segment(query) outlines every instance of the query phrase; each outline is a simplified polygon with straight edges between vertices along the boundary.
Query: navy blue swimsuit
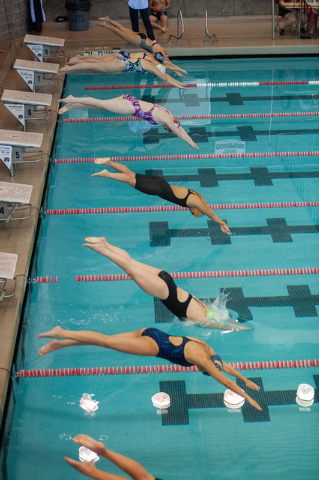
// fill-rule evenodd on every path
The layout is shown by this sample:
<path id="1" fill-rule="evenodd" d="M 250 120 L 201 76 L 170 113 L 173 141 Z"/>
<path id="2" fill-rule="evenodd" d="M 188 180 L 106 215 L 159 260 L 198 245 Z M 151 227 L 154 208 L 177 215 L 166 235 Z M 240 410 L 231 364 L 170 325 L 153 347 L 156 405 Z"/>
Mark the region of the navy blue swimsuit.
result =
<path id="1" fill-rule="evenodd" d="M 142 336 L 147 336 L 153 339 L 157 344 L 159 348 L 159 352 L 157 355 L 157 357 L 165 359 L 171 362 L 182 366 L 189 367 L 194 365 L 186 361 L 184 354 L 184 349 L 186 344 L 192 340 L 185 337 L 182 337 L 183 340 L 181 345 L 177 346 L 173 345 L 168 338 L 171 336 L 160 330 L 155 328 L 148 328 L 142 332 Z"/>

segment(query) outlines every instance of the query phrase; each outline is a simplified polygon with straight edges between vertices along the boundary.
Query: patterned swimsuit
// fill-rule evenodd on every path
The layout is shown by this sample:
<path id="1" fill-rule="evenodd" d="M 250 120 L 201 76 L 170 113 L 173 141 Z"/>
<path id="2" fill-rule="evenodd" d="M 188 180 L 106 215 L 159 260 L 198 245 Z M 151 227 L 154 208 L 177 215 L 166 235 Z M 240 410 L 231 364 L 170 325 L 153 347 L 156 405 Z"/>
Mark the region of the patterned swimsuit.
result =
<path id="1" fill-rule="evenodd" d="M 146 112 L 141 109 L 140 104 L 138 99 L 133 96 L 129 94 L 124 94 L 122 98 L 128 100 L 133 106 L 136 112 L 131 115 L 138 117 L 147 121 L 152 125 L 158 125 L 153 118 L 153 117 L 152 113 L 155 107 L 156 107 L 164 111 L 169 114 L 170 114 L 167 109 L 158 105 L 154 104 L 152 108 L 148 111 Z"/>

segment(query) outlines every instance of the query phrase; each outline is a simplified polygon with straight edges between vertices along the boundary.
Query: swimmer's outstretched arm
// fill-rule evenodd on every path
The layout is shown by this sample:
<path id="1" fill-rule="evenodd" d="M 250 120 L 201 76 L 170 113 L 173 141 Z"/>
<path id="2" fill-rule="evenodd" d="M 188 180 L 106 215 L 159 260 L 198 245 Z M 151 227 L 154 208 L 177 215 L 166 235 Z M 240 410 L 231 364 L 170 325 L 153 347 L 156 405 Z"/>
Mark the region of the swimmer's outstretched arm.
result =
<path id="1" fill-rule="evenodd" d="M 193 207 L 193 206 L 198 208 L 201 212 L 215 222 L 220 225 L 221 230 L 225 233 L 231 236 L 231 232 L 227 224 L 217 215 L 198 197 L 193 195 L 192 201 L 192 205 L 190 204 L 189 206 Z"/>
<path id="2" fill-rule="evenodd" d="M 102 442 L 98 442 L 88 435 L 79 434 L 72 440 L 77 444 L 85 446 L 99 455 L 106 458 L 116 465 L 135 480 L 154 480 L 154 476 L 148 473 L 144 467 L 136 461 L 122 455 L 107 449 Z M 104 472 L 96 468 L 94 462 L 77 462 L 66 457 L 63 458 L 77 470 L 86 475 L 97 480 L 112 480 L 119 479 L 128 480 L 124 477 Z"/>
<path id="3" fill-rule="evenodd" d="M 179 127 L 174 123 L 173 119 L 166 115 L 165 118 L 165 125 L 174 133 L 180 138 L 187 143 L 193 148 L 199 150 L 198 146 L 195 143 L 190 137 L 184 129 L 180 126 Z"/>
<path id="4" fill-rule="evenodd" d="M 258 410 L 262 410 L 259 404 L 249 396 L 246 392 L 242 391 L 238 385 L 232 380 L 228 378 L 222 373 L 218 370 L 210 359 L 205 358 L 205 360 L 199 365 L 202 367 L 206 370 L 206 372 L 223 385 L 234 392 L 243 397 L 253 406 Z M 235 376 L 236 377 L 241 379 L 245 382 L 246 386 L 255 390 L 259 390 L 258 386 L 244 377 L 240 374 L 228 364 L 223 363 L 226 367 L 225 372 Z M 196 362 L 198 366 L 198 362 Z"/>
<path id="5" fill-rule="evenodd" d="M 183 83 L 176 80 L 172 77 L 166 73 L 162 73 L 157 67 L 150 62 L 148 61 L 141 60 L 142 67 L 148 72 L 159 78 L 166 83 L 173 85 L 181 89 L 187 89 L 187 88 Z"/>

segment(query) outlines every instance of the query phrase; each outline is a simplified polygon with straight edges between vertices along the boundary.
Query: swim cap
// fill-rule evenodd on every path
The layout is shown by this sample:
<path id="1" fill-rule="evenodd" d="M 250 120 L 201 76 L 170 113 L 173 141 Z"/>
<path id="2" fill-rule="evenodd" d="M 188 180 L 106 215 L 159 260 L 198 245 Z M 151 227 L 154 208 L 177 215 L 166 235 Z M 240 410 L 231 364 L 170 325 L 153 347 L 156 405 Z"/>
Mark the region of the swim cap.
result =
<path id="1" fill-rule="evenodd" d="M 159 52 L 155 54 L 155 58 L 158 62 L 163 63 L 164 59 L 164 55 L 160 52 Z"/>
<path id="2" fill-rule="evenodd" d="M 211 359 L 215 366 L 219 371 L 223 370 L 223 362 L 220 356 L 216 354 L 215 354 L 211 356 Z M 201 372 L 205 375 L 210 375 L 206 372 Z M 209 311 L 208 313 L 210 313 Z"/>
<path id="3" fill-rule="evenodd" d="M 202 212 L 196 207 L 195 212 L 194 210 L 194 214 L 192 211 L 192 214 L 196 217 L 200 217 L 204 216 L 204 213 Z M 209 314 L 214 314 L 214 312 L 210 311 L 211 312 L 208 312 L 207 311 L 207 316 L 211 316 L 213 319 L 213 316 L 212 315 L 208 315 Z"/>
<path id="4" fill-rule="evenodd" d="M 177 120 L 175 119 L 173 120 L 174 122 L 178 127 L 179 129 L 180 125 L 180 122 Z M 171 133 L 173 131 L 168 127 L 167 126 L 167 131 Z"/>

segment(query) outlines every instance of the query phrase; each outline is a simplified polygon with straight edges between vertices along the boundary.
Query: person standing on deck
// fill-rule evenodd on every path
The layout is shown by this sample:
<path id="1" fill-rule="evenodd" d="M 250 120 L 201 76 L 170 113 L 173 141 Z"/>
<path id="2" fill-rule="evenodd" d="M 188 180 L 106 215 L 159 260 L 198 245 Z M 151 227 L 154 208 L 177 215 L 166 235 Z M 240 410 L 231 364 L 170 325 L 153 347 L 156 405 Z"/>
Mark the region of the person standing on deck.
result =
<path id="1" fill-rule="evenodd" d="M 148 9 L 148 0 L 129 0 L 128 3 L 132 28 L 133 32 L 139 33 L 138 10 L 140 13 L 147 33 L 147 37 L 154 41 L 155 41 L 155 38 L 152 26 L 150 21 Z"/>

